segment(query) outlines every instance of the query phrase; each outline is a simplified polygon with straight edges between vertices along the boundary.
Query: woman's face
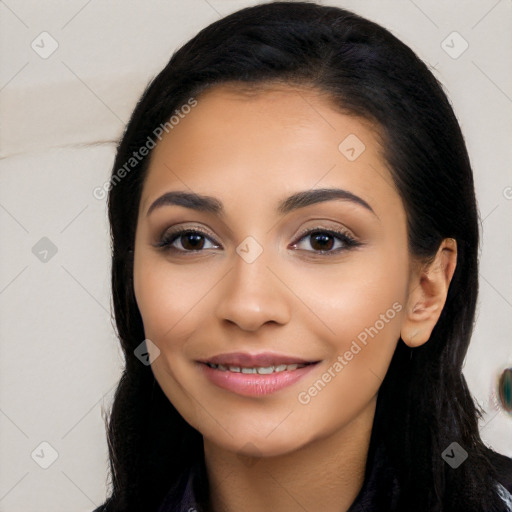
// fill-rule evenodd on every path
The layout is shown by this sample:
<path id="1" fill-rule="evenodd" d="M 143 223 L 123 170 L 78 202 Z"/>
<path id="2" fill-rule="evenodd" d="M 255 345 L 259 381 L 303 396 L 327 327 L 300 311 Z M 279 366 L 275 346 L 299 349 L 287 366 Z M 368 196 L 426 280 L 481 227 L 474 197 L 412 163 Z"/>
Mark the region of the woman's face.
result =
<path id="1" fill-rule="evenodd" d="M 282 86 L 245 96 L 233 87 L 223 86 L 206 91 L 187 115 L 183 114 L 153 150 L 139 209 L 134 262 L 134 289 L 152 359 L 152 371 L 165 394 L 184 418 L 208 440 L 231 451 L 276 455 L 294 451 L 309 443 L 339 431 L 372 407 L 399 338 L 410 279 L 405 210 L 381 155 L 372 125 L 360 119 L 339 113 L 316 91 Z M 231 369 L 211 368 L 205 363 L 220 354 Z M 198 195 L 194 201 L 164 195 L 174 192 Z M 339 189 L 346 192 L 317 195 L 318 189 Z M 248 356 L 267 354 L 268 360 L 248 360 Z M 314 363 L 294 369 L 293 360 Z M 304 193 L 303 201 L 288 198 Z"/>

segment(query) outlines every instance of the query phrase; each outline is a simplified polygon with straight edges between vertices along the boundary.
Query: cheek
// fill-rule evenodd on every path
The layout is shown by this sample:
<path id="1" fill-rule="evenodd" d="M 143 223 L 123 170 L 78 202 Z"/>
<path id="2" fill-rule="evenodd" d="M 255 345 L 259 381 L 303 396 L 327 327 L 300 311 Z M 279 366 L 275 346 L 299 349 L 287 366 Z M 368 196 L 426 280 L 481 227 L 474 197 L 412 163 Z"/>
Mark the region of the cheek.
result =
<path id="1" fill-rule="evenodd" d="M 375 395 L 386 373 L 400 335 L 400 329 L 405 308 L 407 277 L 405 256 L 392 251 L 375 253 L 368 251 L 364 254 L 360 253 L 343 264 L 326 268 L 325 275 L 314 274 L 301 281 L 303 288 L 296 293 L 307 298 L 307 305 L 314 315 L 305 315 L 301 318 L 307 322 L 307 330 L 323 341 L 328 356 L 319 375 L 302 386 L 303 395 L 298 400 L 304 404 L 315 401 L 314 409 L 319 411 L 333 400 L 341 400 L 348 409 L 355 409 L 366 403 Z"/>
<path id="2" fill-rule="evenodd" d="M 206 318 L 206 309 L 211 306 L 208 301 L 208 292 L 212 290 L 216 282 L 215 275 L 202 265 L 202 269 L 171 264 L 162 257 L 158 258 L 141 255 L 140 259 L 134 262 L 134 289 L 138 307 L 142 317 L 146 338 L 150 339 L 163 351 L 167 353 L 186 350 L 186 341 L 194 331 L 201 318 Z"/>
<path id="3" fill-rule="evenodd" d="M 337 265 L 327 265 L 321 269 L 317 268 L 301 271 L 301 280 L 296 279 L 295 291 L 299 297 L 305 297 L 305 303 L 314 315 L 305 315 L 313 317 L 325 336 L 338 340 L 349 340 L 355 338 L 360 333 L 380 320 L 382 314 L 386 316 L 386 326 L 394 324 L 398 327 L 397 313 L 404 308 L 407 286 L 406 260 L 395 254 L 375 253 L 369 251 L 357 254 Z M 318 326 L 316 332 L 320 334 Z"/>
<path id="4" fill-rule="evenodd" d="M 149 255 L 144 255 L 134 262 L 134 292 L 143 323 L 145 338 L 150 340 L 158 348 L 159 354 L 153 358 L 151 367 L 156 379 L 169 399 L 189 421 L 187 393 L 182 387 L 182 382 L 186 382 L 186 374 L 182 365 L 183 357 L 187 355 L 188 341 L 194 330 L 195 315 L 200 315 L 201 296 L 205 294 L 198 287 L 198 280 L 191 280 L 186 271 L 177 270 L 165 260 L 153 258 Z"/>
<path id="5" fill-rule="evenodd" d="M 181 303 L 176 300 L 178 295 L 176 289 L 176 283 L 172 283 L 170 273 L 164 273 L 159 265 L 146 264 L 142 257 L 140 263 L 136 260 L 134 267 L 134 291 L 138 307 L 142 317 L 145 330 L 146 337 L 151 338 L 164 329 L 170 329 L 175 322 L 179 314 L 179 304 Z M 170 304 L 175 304 L 177 307 L 169 307 Z"/>
<path id="6" fill-rule="evenodd" d="M 367 267 L 365 272 L 358 273 L 355 268 L 341 280 L 333 279 L 334 283 L 324 288 L 324 294 L 309 294 L 312 307 L 323 321 L 322 327 L 315 329 L 318 335 L 322 332 L 325 345 L 329 347 L 329 355 L 315 376 L 302 384 L 297 398 L 315 423 L 320 415 L 330 425 L 339 425 L 356 416 L 376 395 L 387 371 L 399 337 L 405 298 L 405 281 L 402 268 L 374 262 L 373 267 Z"/>

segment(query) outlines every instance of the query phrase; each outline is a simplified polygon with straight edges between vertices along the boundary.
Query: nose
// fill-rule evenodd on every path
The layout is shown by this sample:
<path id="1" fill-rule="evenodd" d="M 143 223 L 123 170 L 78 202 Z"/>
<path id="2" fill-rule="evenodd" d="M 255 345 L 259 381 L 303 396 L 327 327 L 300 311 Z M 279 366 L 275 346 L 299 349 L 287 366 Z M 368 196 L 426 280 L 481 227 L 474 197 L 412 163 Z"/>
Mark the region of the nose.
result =
<path id="1" fill-rule="evenodd" d="M 283 282 L 287 281 L 268 263 L 265 250 L 255 261 L 249 263 L 235 254 L 233 266 L 224 280 L 216 310 L 217 318 L 222 322 L 229 322 L 246 331 L 256 331 L 266 323 L 286 324 L 291 318 L 291 300 L 293 295 Z"/>

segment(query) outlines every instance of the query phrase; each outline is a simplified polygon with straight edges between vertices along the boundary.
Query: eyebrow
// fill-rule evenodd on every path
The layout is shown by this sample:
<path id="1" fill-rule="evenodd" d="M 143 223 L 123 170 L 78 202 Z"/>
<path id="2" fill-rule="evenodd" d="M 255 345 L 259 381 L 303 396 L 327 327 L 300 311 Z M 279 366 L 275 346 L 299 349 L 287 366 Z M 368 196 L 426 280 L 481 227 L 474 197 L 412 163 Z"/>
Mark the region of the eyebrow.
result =
<path id="1" fill-rule="evenodd" d="M 320 189 L 314 189 L 295 193 L 285 199 L 280 201 L 277 207 L 277 213 L 283 216 L 298 209 L 311 205 L 328 201 L 337 200 L 347 201 L 365 208 L 378 218 L 371 206 L 364 200 L 358 196 L 346 190 L 335 188 L 324 188 Z M 157 198 L 151 205 L 145 216 L 149 216 L 151 212 L 158 208 L 171 205 L 176 205 L 203 212 L 211 213 L 221 217 L 225 217 L 225 210 L 221 201 L 213 197 L 182 191 L 170 191 Z"/>

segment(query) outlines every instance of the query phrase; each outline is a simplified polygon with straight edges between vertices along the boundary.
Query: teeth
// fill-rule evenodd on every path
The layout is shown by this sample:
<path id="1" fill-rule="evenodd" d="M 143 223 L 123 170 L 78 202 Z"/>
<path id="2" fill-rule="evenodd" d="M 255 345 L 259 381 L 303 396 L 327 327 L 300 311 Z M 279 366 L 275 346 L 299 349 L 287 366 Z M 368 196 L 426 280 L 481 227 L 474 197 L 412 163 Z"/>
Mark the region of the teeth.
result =
<path id="1" fill-rule="evenodd" d="M 259 367 L 253 367 L 249 368 L 234 366 L 227 366 L 220 364 L 207 363 L 209 367 L 223 371 L 229 371 L 238 373 L 251 374 L 260 374 L 262 375 L 285 371 L 292 371 L 303 367 L 307 364 L 299 364 L 295 363 L 290 365 L 282 364 L 277 366 Z"/>

